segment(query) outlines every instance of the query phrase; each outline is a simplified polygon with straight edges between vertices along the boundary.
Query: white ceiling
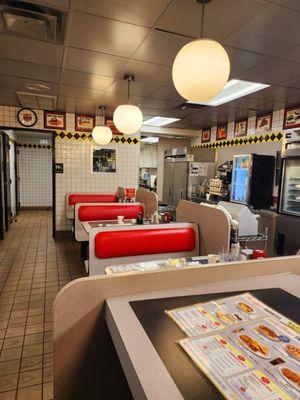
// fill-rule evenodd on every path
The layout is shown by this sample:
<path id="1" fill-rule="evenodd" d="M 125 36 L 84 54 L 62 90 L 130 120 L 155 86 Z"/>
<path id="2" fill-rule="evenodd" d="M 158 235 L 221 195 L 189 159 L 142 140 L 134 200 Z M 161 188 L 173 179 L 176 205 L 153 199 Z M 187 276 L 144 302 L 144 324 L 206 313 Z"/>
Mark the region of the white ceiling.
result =
<path id="1" fill-rule="evenodd" d="M 172 83 L 171 68 L 174 57 L 183 45 L 200 34 L 201 18 L 201 7 L 192 0 L 33 0 L 32 3 L 56 8 L 68 13 L 64 43 L 54 44 L 1 33 L 0 38 L 0 104 L 20 106 L 15 91 L 29 91 L 25 85 L 36 83 L 44 83 L 50 88 L 39 93 L 58 96 L 57 109 L 72 112 L 97 113 L 99 104 L 107 106 L 108 113 L 112 114 L 115 107 L 126 100 L 126 83 L 121 79 L 125 73 L 135 73 L 136 81 L 132 86 L 132 101 L 141 107 L 146 119 L 154 115 L 183 118 L 169 126 L 187 129 L 199 129 L 207 126 L 274 110 L 290 105 L 300 104 L 300 0 L 213 0 L 206 6 L 204 29 L 204 36 L 219 40 L 226 46 L 231 60 L 231 77 L 268 83 L 273 87 L 217 107 L 207 107 L 201 110 L 173 109 L 185 101 L 177 93 Z"/>

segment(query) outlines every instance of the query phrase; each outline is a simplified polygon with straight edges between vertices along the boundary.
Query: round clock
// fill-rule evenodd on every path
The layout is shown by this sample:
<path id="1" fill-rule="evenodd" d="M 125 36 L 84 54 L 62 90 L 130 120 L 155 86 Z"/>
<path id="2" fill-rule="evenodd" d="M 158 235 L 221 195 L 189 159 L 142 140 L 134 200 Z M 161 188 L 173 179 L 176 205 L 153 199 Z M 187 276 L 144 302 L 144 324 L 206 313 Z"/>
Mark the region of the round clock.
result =
<path id="1" fill-rule="evenodd" d="M 35 112 L 31 109 L 27 108 L 22 108 L 24 109 L 20 109 L 17 114 L 17 118 L 20 124 L 26 127 L 31 127 L 36 124 L 37 120 L 37 116 Z"/>

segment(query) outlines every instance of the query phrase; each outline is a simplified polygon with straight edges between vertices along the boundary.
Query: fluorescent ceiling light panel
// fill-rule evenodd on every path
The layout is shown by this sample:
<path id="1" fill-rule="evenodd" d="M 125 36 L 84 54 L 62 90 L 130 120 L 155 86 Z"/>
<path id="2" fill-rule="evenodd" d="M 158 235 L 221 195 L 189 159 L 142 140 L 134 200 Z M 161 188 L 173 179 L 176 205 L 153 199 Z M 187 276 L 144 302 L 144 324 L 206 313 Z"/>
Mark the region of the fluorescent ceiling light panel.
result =
<path id="1" fill-rule="evenodd" d="M 162 126 L 167 125 L 171 123 L 175 122 L 179 120 L 178 118 L 169 118 L 157 116 L 154 117 L 149 119 L 143 122 L 143 125 L 158 126 Z"/>
<path id="2" fill-rule="evenodd" d="M 158 137 L 152 137 L 148 136 L 150 137 L 145 137 L 141 139 L 141 142 L 151 144 L 158 143 L 159 139 Z"/>
<path id="3" fill-rule="evenodd" d="M 212 106 L 217 106 L 247 95 L 266 88 L 270 86 L 270 85 L 259 83 L 233 79 L 228 81 L 221 92 L 217 96 L 206 102 L 201 103 L 197 103 L 189 101 L 187 103 L 203 105 Z"/>

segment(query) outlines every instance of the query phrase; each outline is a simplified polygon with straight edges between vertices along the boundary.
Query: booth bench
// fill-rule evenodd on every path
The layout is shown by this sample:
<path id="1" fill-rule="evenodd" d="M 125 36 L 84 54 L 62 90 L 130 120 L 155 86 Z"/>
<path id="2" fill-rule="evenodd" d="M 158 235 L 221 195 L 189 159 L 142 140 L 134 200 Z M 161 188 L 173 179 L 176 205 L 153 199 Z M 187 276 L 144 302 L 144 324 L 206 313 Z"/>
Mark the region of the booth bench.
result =
<path id="1" fill-rule="evenodd" d="M 87 272 L 91 275 L 105 274 L 105 268 L 114 265 L 162 259 L 187 257 L 199 255 L 199 237 L 198 226 L 193 223 L 172 223 L 172 224 L 129 226 L 104 227 L 92 228 L 89 234 L 89 262 Z"/>
<path id="2" fill-rule="evenodd" d="M 117 203 L 118 201 L 118 196 L 114 194 L 84 193 L 70 193 L 66 195 L 66 218 L 69 219 L 74 219 L 74 208 L 77 203 Z"/>
<path id="3" fill-rule="evenodd" d="M 115 203 L 117 204 L 107 203 L 98 204 L 92 203 L 83 203 L 85 204 L 78 203 L 75 207 L 75 222 L 74 226 L 75 230 L 75 239 L 80 242 L 89 241 L 88 234 L 84 228 L 83 222 L 90 221 L 96 221 L 100 223 L 116 221 L 118 216 L 124 216 L 124 219 L 127 220 L 136 219 L 139 213 L 141 213 L 143 217 L 145 213 L 143 204 L 139 203 Z"/>

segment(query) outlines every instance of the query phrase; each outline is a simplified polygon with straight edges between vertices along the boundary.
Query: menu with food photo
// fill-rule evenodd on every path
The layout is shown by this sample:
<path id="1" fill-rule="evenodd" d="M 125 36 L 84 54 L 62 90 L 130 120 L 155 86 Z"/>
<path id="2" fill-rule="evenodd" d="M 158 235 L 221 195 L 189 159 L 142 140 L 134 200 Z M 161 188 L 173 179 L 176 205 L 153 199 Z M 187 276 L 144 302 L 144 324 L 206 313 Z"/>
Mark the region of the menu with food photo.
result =
<path id="1" fill-rule="evenodd" d="M 264 133 L 262 132 L 270 131 L 272 127 L 272 114 L 266 114 L 264 115 L 258 116 L 256 122 L 256 133 Z"/>
<path id="2" fill-rule="evenodd" d="M 66 117 L 65 113 L 61 112 L 44 111 L 44 128 L 51 129 L 58 129 L 65 130 L 66 128 Z"/>
<path id="3" fill-rule="evenodd" d="M 227 125 L 223 124 L 224 125 L 218 125 L 217 128 L 216 136 L 216 140 L 226 140 L 227 138 Z"/>
<path id="4" fill-rule="evenodd" d="M 242 295 L 229 297 L 209 302 L 196 304 L 189 306 L 166 311 L 167 315 L 184 331 L 186 335 L 191 337 L 203 335 L 225 329 L 229 326 L 233 326 L 268 316 L 268 314 L 263 308 L 261 303 L 254 297 L 248 293 Z"/>
<path id="5" fill-rule="evenodd" d="M 286 129 L 298 127 L 300 126 L 300 106 L 296 107 L 285 109 L 284 121 L 284 125 L 283 128 Z"/>
<path id="6" fill-rule="evenodd" d="M 202 131 L 201 138 L 201 142 L 203 143 L 207 143 L 211 141 L 211 130 L 209 129 L 203 129 Z"/>
<path id="7" fill-rule="evenodd" d="M 247 119 L 245 120 L 237 121 L 235 124 L 234 138 L 235 137 L 242 137 L 247 135 Z"/>
<path id="8" fill-rule="evenodd" d="M 92 132 L 93 129 L 95 125 L 95 118 L 93 115 L 79 114 L 75 114 L 75 129 L 76 131 L 87 132 Z"/>
<path id="9" fill-rule="evenodd" d="M 211 381 L 226 399 L 235 400 L 295 400 L 300 398 L 300 326 L 275 311 L 248 293 L 201 304 L 202 309 L 210 309 L 215 304 L 227 307 L 226 314 L 234 304 L 247 315 L 256 315 L 257 319 L 247 320 L 236 325 L 233 318 L 235 313 L 229 313 L 223 322 L 227 325 L 226 329 L 221 328 L 214 332 L 210 331 L 206 334 L 181 340 L 179 344 L 197 366 Z M 200 309 L 199 314 L 203 315 Z"/>

